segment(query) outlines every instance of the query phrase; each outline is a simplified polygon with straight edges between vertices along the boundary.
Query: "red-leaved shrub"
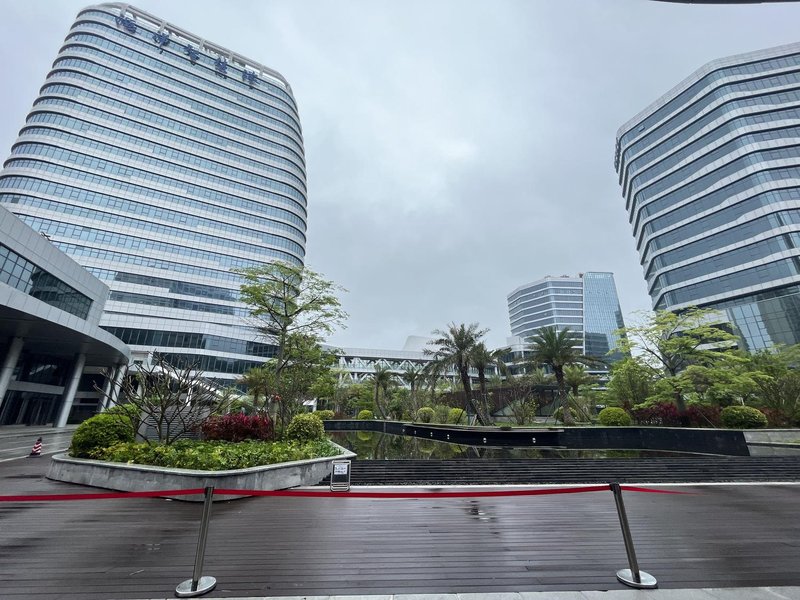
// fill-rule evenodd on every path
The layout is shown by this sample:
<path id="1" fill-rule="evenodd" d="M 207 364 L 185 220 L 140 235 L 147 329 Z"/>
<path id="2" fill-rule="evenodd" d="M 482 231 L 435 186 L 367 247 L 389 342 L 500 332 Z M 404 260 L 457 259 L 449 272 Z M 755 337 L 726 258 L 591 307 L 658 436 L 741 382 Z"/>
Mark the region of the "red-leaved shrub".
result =
<path id="1" fill-rule="evenodd" d="M 682 414 L 673 403 L 665 402 L 646 407 L 635 409 L 630 411 L 635 423 L 641 425 L 672 427 L 717 427 L 721 426 L 720 406 L 691 405 Z"/>
<path id="2" fill-rule="evenodd" d="M 783 411 L 778 409 L 764 408 L 759 409 L 764 413 L 767 418 L 768 423 L 768 427 L 779 428 L 785 428 L 792 427 L 794 424 L 791 418 Z"/>
<path id="3" fill-rule="evenodd" d="M 204 438 L 208 440 L 219 440 L 237 442 L 250 439 L 263 440 L 272 440 L 274 436 L 274 425 L 268 415 L 247 415 L 239 413 L 208 417 L 201 425 L 201 430 Z"/>
<path id="4" fill-rule="evenodd" d="M 631 410 L 631 415 L 637 425 L 664 426 L 668 427 L 681 425 L 680 415 L 675 405 L 670 403 L 660 403 L 645 407 Z"/>

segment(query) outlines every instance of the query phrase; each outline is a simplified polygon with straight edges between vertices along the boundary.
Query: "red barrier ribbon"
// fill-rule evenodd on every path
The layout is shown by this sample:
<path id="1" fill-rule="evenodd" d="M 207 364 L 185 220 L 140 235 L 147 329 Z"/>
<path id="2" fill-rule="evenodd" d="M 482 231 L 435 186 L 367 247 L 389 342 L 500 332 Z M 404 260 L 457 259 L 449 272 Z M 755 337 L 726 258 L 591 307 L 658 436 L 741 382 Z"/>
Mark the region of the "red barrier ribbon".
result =
<path id="1" fill-rule="evenodd" d="M 0 496 L 0 502 L 26 502 L 49 501 L 97 500 L 130 498 L 144 498 L 168 496 L 182 496 L 198 494 L 204 494 L 204 488 L 198 488 L 196 489 L 164 490 L 158 491 L 93 493 L 87 494 L 62 494 L 40 495 L 10 495 Z"/>
<path id="2" fill-rule="evenodd" d="M 434 492 L 371 492 L 355 491 L 339 492 L 308 490 L 249 490 L 218 488 L 214 489 L 214 495 L 300 497 L 338 497 L 388 499 L 466 498 L 483 497 L 504 497 L 567 494 L 609 491 L 610 485 L 601 485 L 561 488 L 510 490 Z M 203 488 L 189 489 L 147 491 L 141 492 L 115 492 L 87 494 L 17 495 L 0 496 L 0 502 L 29 502 L 52 501 L 95 500 L 197 495 L 205 494 Z M 635 492 L 686 495 L 690 495 L 694 493 L 674 490 L 666 490 L 622 485 L 621 490 Z"/>

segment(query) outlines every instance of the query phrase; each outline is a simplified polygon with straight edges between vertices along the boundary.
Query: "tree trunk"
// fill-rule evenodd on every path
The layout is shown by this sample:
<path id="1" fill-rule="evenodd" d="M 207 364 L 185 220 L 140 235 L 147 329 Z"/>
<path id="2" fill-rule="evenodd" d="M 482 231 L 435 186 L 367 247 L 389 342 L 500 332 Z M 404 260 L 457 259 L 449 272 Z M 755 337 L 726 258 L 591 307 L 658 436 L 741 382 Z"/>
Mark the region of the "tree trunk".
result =
<path id="1" fill-rule="evenodd" d="M 375 404 L 378 411 L 381 417 L 381 419 L 386 420 L 386 416 L 383 409 L 382 405 L 380 404 L 380 400 L 379 396 L 380 388 L 377 379 L 375 385 L 374 400 Z"/>
<path id="2" fill-rule="evenodd" d="M 557 381 L 561 407 L 562 409 L 562 423 L 566 426 L 575 424 L 569 411 L 567 395 L 565 391 L 563 367 L 559 365 L 554 365 L 553 368 Z"/>
<path id="3" fill-rule="evenodd" d="M 485 373 L 485 369 L 478 369 L 479 386 L 481 397 L 481 402 L 484 413 L 487 419 L 487 423 L 491 420 L 492 412 L 489 408 L 487 396 L 486 382 Z"/>
<path id="4" fill-rule="evenodd" d="M 460 367 L 459 370 L 466 398 L 465 399 L 465 411 L 467 406 L 471 407 L 476 416 L 477 420 L 480 425 L 487 425 L 486 421 L 481 414 L 472 397 L 470 380 L 467 368 Z"/>

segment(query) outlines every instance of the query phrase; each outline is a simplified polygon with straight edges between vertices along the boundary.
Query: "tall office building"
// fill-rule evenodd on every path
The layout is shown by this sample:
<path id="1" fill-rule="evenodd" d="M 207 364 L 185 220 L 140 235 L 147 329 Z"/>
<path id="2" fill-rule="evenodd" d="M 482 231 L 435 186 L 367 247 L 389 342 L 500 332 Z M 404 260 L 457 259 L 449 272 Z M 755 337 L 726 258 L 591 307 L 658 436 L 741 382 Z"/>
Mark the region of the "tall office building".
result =
<path id="1" fill-rule="evenodd" d="M 523 341 L 534 335 L 543 327 L 568 328 L 576 333 L 576 347 L 584 354 L 612 362 L 622 357 L 616 351 L 618 337 L 614 333 L 624 325 L 612 272 L 587 272 L 575 277 L 564 276 L 556 277 L 551 276 L 520 286 L 507 296 L 513 348 L 515 339 Z"/>
<path id="2" fill-rule="evenodd" d="M 677 311 L 692 306 L 717 308 L 741 337 L 743 346 L 751 350 L 800 342 L 800 43 L 724 58 L 705 65 L 618 130 L 615 164 L 654 309 Z"/>
<path id="3" fill-rule="evenodd" d="M 128 5 L 113 3 L 89 7 L 78 14 L 0 174 L 0 203 L 111 287 L 101 326 L 129 344 L 134 353 L 155 350 L 174 360 L 187 359 L 212 378 L 229 380 L 272 354 L 274 347 L 260 340 L 246 321 L 247 310 L 239 298 L 240 277 L 231 270 L 278 260 L 300 265 L 304 262 L 306 222 L 306 180 L 302 132 L 292 89 L 280 73 Z"/>

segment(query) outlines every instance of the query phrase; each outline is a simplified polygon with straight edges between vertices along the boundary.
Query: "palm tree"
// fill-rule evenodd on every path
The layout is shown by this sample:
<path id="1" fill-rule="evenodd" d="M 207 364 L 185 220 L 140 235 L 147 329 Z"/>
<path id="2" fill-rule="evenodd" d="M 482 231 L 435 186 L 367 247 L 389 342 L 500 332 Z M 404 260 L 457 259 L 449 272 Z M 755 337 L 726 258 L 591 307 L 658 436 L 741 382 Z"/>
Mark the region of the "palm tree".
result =
<path id="1" fill-rule="evenodd" d="M 423 381 L 424 375 L 424 368 L 422 367 L 408 366 L 400 376 L 403 382 L 410 386 L 410 398 L 415 413 L 420 408 L 417 401 L 416 393 L 418 385 Z"/>
<path id="2" fill-rule="evenodd" d="M 560 329 L 551 326 L 541 328 L 536 334 L 528 339 L 531 345 L 532 358 L 536 362 L 550 367 L 555 375 L 558 386 L 560 400 L 563 416 L 564 425 L 572 425 L 573 421 L 569 409 L 565 389 L 564 366 L 582 363 L 594 363 L 599 361 L 586 356 L 577 351 L 575 347 L 578 339 L 575 333 L 568 328 Z"/>
<path id="3" fill-rule="evenodd" d="M 380 400 L 380 392 L 382 389 L 384 400 L 388 392 L 389 387 L 394 383 L 394 377 L 389 368 L 381 365 L 377 365 L 374 370 L 371 379 L 374 385 L 374 401 L 377 409 L 380 414 L 382 419 L 386 420 L 386 414 Z"/>
<path id="4" fill-rule="evenodd" d="M 505 374 L 508 370 L 503 358 L 510 352 L 510 348 L 501 348 L 490 351 L 483 342 L 478 342 L 475 346 L 471 354 L 470 359 L 471 365 L 477 370 L 481 397 L 487 417 L 491 417 L 491 412 L 488 408 L 486 381 L 485 371 L 489 367 L 494 366 L 499 373 Z"/>
<path id="5" fill-rule="evenodd" d="M 435 369 L 441 367 L 454 366 L 460 377 L 465 396 L 465 411 L 469 405 L 472 409 L 480 424 L 484 425 L 488 422 L 481 414 L 473 400 L 469 370 L 471 362 L 471 355 L 479 341 L 489 330 L 480 328 L 476 322 L 469 325 L 451 323 L 446 330 L 435 330 L 431 333 L 436 337 L 428 343 L 435 349 L 426 349 L 424 353 L 430 356 Z"/>
<path id="6" fill-rule="evenodd" d="M 577 396 L 581 385 L 590 384 L 596 382 L 596 378 L 592 375 L 585 371 L 583 367 L 579 365 L 574 364 L 565 366 L 564 371 L 564 380 L 567 387 L 570 388 L 574 396 Z"/>
<path id="7" fill-rule="evenodd" d="M 241 375 L 237 381 L 237 383 L 246 387 L 249 394 L 252 398 L 252 404 L 254 412 L 259 410 L 259 398 L 263 395 L 266 400 L 272 380 L 272 371 L 264 366 L 260 366 L 251 368 Z M 264 409 L 267 404 L 265 399 Z"/>

